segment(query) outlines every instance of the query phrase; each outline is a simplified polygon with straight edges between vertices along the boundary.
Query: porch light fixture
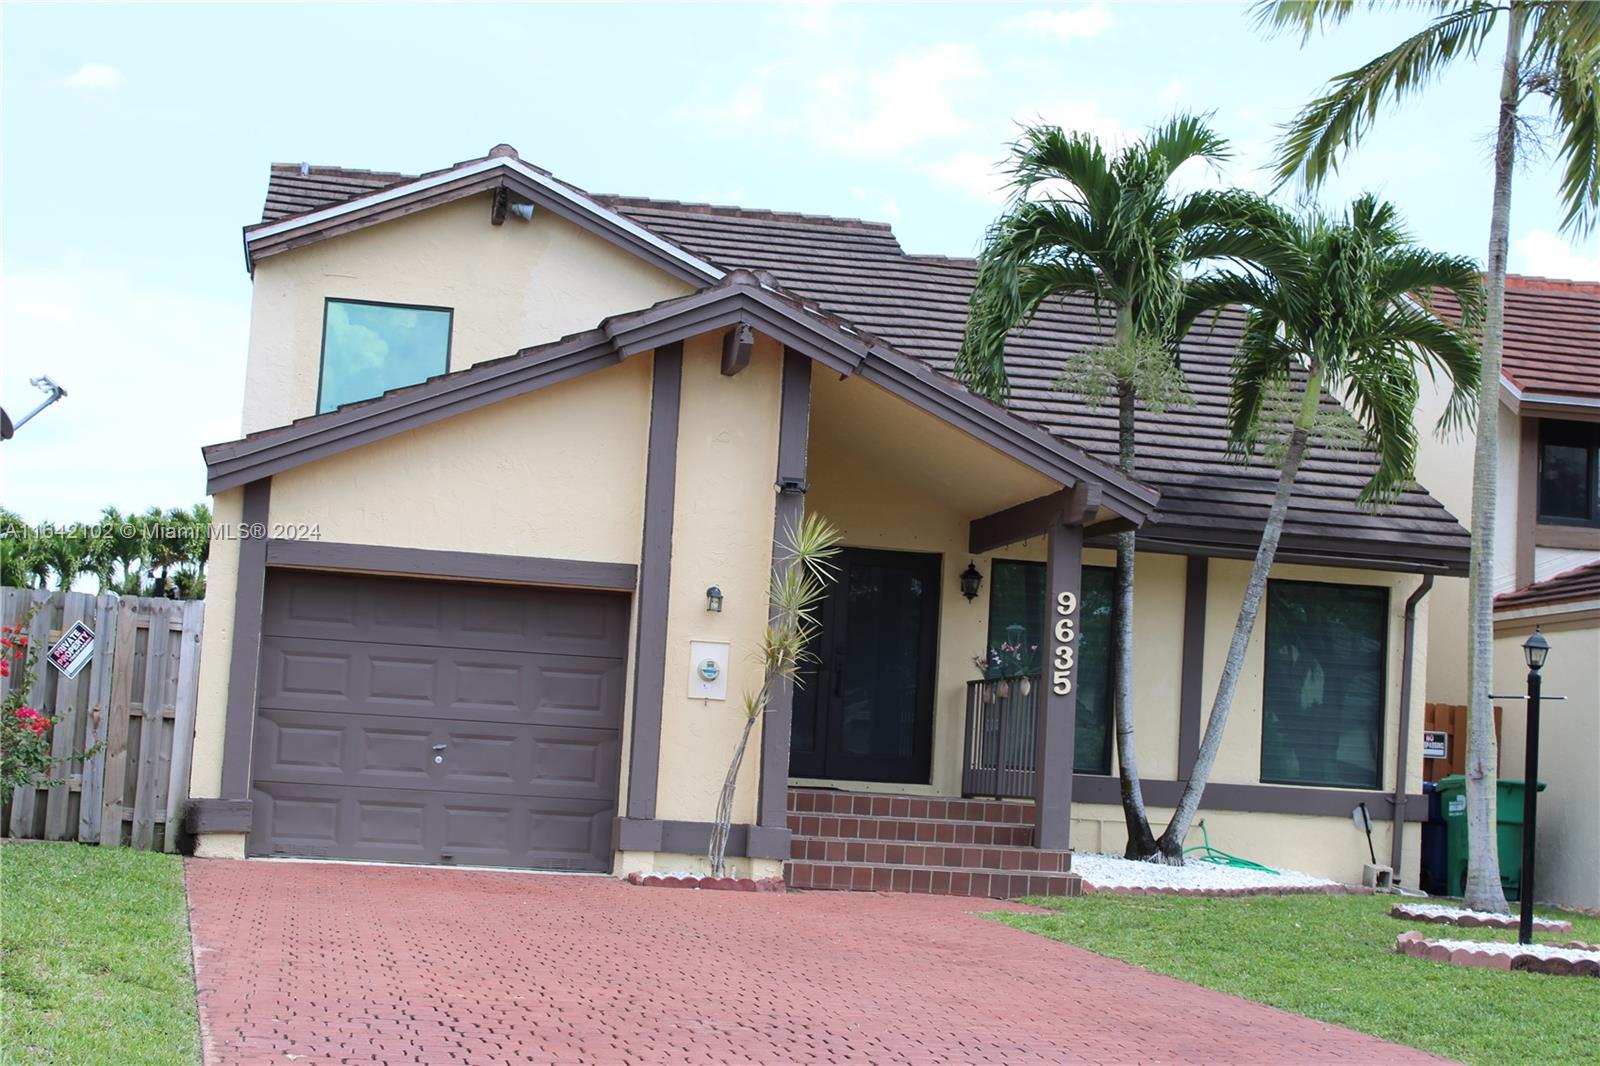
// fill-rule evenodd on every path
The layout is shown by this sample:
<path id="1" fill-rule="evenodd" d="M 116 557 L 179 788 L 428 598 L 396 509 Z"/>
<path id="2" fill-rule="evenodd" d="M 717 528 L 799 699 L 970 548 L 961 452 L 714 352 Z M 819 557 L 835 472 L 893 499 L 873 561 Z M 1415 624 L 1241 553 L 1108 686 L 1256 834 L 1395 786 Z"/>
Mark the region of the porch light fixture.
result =
<path id="1" fill-rule="evenodd" d="M 1550 650 L 1550 645 L 1537 626 L 1535 631 L 1522 645 L 1526 664 L 1530 670 L 1537 671 L 1543 668 Z"/>
<path id="2" fill-rule="evenodd" d="M 977 569 L 974 562 L 969 561 L 969 565 L 960 575 L 960 586 L 962 594 L 969 602 L 974 600 L 978 596 L 983 576 Z"/>
<path id="3" fill-rule="evenodd" d="M 720 613 L 723 609 L 723 601 L 724 597 L 721 589 L 717 586 L 711 586 L 706 590 L 707 608 L 707 612 Z"/>

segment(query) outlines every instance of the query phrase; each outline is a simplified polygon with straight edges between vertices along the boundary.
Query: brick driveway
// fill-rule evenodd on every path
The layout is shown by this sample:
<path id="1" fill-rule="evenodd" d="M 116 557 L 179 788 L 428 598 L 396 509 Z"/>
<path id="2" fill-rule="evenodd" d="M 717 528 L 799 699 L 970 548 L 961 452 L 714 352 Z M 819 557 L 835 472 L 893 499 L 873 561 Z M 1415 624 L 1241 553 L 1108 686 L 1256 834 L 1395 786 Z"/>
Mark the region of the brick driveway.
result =
<path id="1" fill-rule="evenodd" d="M 802 893 L 772 896 L 629 887 L 612 879 L 298 863 L 189 860 L 187 874 L 207 1063 L 800 1062 L 942 1063 L 1017 1062 L 1381 1062 L 1438 1061 L 1366 1036 L 1205 990 L 971 915 L 985 901 L 897 895 Z"/>

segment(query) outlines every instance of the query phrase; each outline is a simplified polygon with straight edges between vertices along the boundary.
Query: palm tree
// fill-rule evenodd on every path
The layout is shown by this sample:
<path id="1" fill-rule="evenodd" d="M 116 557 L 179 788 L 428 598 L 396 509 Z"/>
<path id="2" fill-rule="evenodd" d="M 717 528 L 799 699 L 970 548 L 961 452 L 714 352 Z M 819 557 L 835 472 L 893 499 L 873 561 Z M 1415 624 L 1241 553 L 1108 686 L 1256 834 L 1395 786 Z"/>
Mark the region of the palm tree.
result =
<path id="1" fill-rule="evenodd" d="M 1250 261 L 1271 248 L 1238 222 L 1248 216 L 1249 193 L 1206 191 L 1178 195 L 1172 175 L 1190 159 L 1217 164 L 1229 157 L 1228 144 L 1199 117 L 1179 113 L 1111 156 L 1093 136 L 1046 125 L 1027 129 L 1013 148 L 1009 167 L 1014 199 L 989 230 L 980 256 L 966 335 L 956 362 L 956 375 L 977 392 L 1002 401 L 1009 391 L 1004 356 L 1007 335 L 1028 323 L 1044 303 L 1066 297 L 1087 297 L 1112 311 L 1115 321 L 1110 344 L 1073 355 L 1056 385 L 1096 402 L 1114 395 L 1119 419 L 1118 468 L 1136 475 L 1136 407 L 1158 414 L 1169 405 L 1188 402 L 1188 393 L 1173 351 L 1183 332 L 1178 322 L 1193 323 L 1201 308 L 1183 309 L 1192 292 L 1188 276 L 1221 259 Z M 1133 726 L 1132 649 L 1135 536 L 1131 532 L 1117 535 L 1114 662 L 1116 730 L 1121 796 L 1128 833 L 1127 858 L 1159 858 L 1143 800 Z"/>
<path id="2" fill-rule="evenodd" d="M 128 595 L 138 595 L 140 591 L 139 580 L 144 552 L 143 528 L 136 515 L 123 516 L 115 506 L 107 506 L 102 510 L 99 522 L 109 541 L 105 551 L 115 565 L 120 576 L 113 583 L 116 592 Z"/>
<path id="3" fill-rule="evenodd" d="M 29 587 L 36 574 L 37 542 L 34 529 L 18 514 L 6 508 L 0 508 L 0 585 L 17 588 Z"/>
<path id="4" fill-rule="evenodd" d="M 1277 164 L 1280 180 L 1298 176 L 1314 188 L 1335 169 L 1343 153 L 1357 146 L 1384 107 L 1417 94 L 1454 62 L 1475 60 L 1492 38 L 1502 15 L 1507 15 L 1494 152 L 1494 185 L 1489 234 L 1487 293 L 1474 465 L 1469 582 L 1469 699 L 1466 767 L 1469 862 L 1466 902 L 1469 907 L 1500 912 L 1508 910 L 1500 882 L 1494 811 L 1497 756 L 1490 697 L 1493 647 L 1493 533 L 1497 501 L 1499 391 L 1512 176 L 1524 101 L 1542 96 L 1559 146 L 1564 230 L 1587 235 L 1600 209 L 1600 4 L 1546 0 L 1441 0 L 1431 21 L 1417 33 L 1366 64 L 1332 79 L 1325 93 L 1306 106 L 1286 128 Z M 1341 23 L 1357 5 L 1346 0 L 1256 0 L 1257 18 L 1267 28 L 1299 30 L 1303 44 L 1318 27 Z M 1366 8 L 1419 6 L 1398 0 L 1367 0 Z"/>
<path id="5" fill-rule="evenodd" d="M 1270 436 L 1288 430 L 1281 444 L 1278 480 L 1193 771 L 1159 845 L 1165 855 L 1179 856 L 1218 751 L 1291 499 L 1295 479 L 1325 407 L 1343 430 L 1354 430 L 1376 458 L 1376 469 L 1359 497 L 1364 505 L 1383 506 L 1412 482 L 1417 444 L 1413 415 L 1419 393 L 1419 370 L 1446 377 L 1452 391 L 1440 428 L 1458 428 L 1469 423 L 1481 371 L 1472 332 L 1482 305 L 1482 275 L 1472 259 L 1430 252 L 1408 239 L 1391 204 L 1364 195 L 1340 218 L 1314 212 L 1299 219 L 1272 205 L 1262 205 L 1258 229 L 1279 234 L 1286 260 L 1299 260 L 1293 271 L 1246 273 L 1196 283 L 1248 310 L 1233 369 L 1229 418 L 1230 448 L 1246 459 Z M 1466 328 L 1451 325 L 1430 313 L 1424 301 L 1437 290 L 1451 292 L 1462 305 Z M 1342 408 L 1324 398 L 1342 397 Z"/>
<path id="6" fill-rule="evenodd" d="M 146 573 L 158 579 L 151 587 L 150 595 L 169 597 L 177 590 L 170 573 L 186 561 L 185 539 L 182 530 L 188 523 L 188 516 L 179 509 L 164 510 L 153 506 L 141 516 L 145 545 Z"/>

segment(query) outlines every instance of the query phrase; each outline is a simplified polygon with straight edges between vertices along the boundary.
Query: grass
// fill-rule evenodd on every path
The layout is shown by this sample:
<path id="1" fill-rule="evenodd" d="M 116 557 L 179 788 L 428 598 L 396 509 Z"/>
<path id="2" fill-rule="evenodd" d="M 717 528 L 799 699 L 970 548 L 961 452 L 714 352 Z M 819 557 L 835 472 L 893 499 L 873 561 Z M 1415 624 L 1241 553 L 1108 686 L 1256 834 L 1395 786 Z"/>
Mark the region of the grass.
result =
<path id="1" fill-rule="evenodd" d="M 181 861 L 174 855 L 73 844 L 0 844 L 0 1045 L 0 1064 L 191 1064 L 198 1061 L 198 1031 Z"/>
<path id="2" fill-rule="evenodd" d="M 994 915 L 995 920 L 1194 983 L 1470 1063 L 1593 1063 L 1600 1043 L 1600 980 L 1470 968 L 1395 955 L 1396 935 L 1414 927 L 1430 938 L 1515 940 L 1515 932 L 1408 923 L 1388 916 L 1394 896 L 1295 896 L 1224 898 L 1091 896 L 1029 900 L 1054 913 Z M 1573 933 L 1535 935 L 1539 941 L 1581 940 L 1600 943 L 1600 919 L 1571 914 Z"/>

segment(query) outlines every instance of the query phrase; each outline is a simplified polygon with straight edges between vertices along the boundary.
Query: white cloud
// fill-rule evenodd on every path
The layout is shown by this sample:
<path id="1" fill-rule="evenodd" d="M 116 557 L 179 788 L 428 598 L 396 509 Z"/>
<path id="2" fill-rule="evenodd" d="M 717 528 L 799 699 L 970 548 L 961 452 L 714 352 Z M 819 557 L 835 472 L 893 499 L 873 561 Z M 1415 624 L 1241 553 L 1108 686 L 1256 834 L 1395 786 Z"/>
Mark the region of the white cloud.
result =
<path id="1" fill-rule="evenodd" d="M 814 38 L 824 39 L 830 36 L 833 28 L 834 4 L 829 0 L 792 0 L 779 5 L 778 12 L 784 26 L 796 29 Z"/>
<path id="2" fill-rule="evenodd" d="M 77 268 L 8 272 L 0 280 L 4 301 L 0 339 L 7 357 L 0 378 L 0 400 L 14 416 L 30 409 L 43 396 L 27 384 L 30 377 L 47 374 L 67 390 L 67 396 L 27 424 L 1 448 L 6 505 L 33 521 L 88 519 L 109 503 L 123 509 L 188 505 L 206 497 L 201 446 L 238 437 L 249 304 L 247 291 L 233 302 L 201 298 L 186 290 L 116 271 Z"/>
<path id="3" fill-rule="evenodd" d="M 1005 201 L 1007 178 L 1003 171 L 1002 151 L 992 153 L 969 151 L 959 152 L 930 164 L 927 169 L 930 175 L 940 182 L 962 190 L 979 199 L 995 202 Z"/>
<path id="4" fill-rule="evenodd" d="M 1007 28 L 1064 41 L 1098 36 L 1110 27 L 1112 19 L 1109 7 L 1104 1 L 1055 10 L 1039 9 L 1014 16 L 1006 21 Z"/>
<path id="5" fill-rule="evenodd" d="M 840 66 L 821 74 L 811 83 L 811 96 L 802 109 L 805 132 L 818 146 L 851 156 L 888 156 L 930 141 L 946 140 L 966 134 L 972 126 L 957 108 L 961 90 L 980 79 L 985 72 L 977 51 L 969 45 L 948 43 L 900 55 L 882 69 L 864 72 L 855 66 Z"/>
<path id="6" fill-rule="evenodd" d="M 118 69 L 110 65 L 95 63 L 85 63 L 62 81 L 64 85 L 71 88 L 89 91 L 115 89 L 121 87 L 126 81 L 125 75 Z"/>
<path id="7" fill-rule="evenodd" d="M 884 194 L 858 186 L 852 186 L 851 191 L 854 198 L 863 205 L 863 213 L 873 220 L 883 220 L 891 222 L 900 222 L 901 214 L 897 199 L 893 194 Z"/>
<path id="8" fill-rule="evenodd" d="M 1559 236 L 1546 231 L 1536 229 L 1517 239 L 1512 247 L 1512 266 L 1515 272 L 1553 278 L 1592 281 L 1600 281 L 1600 255 L 1585 256 L 1576 251 Z"/>

